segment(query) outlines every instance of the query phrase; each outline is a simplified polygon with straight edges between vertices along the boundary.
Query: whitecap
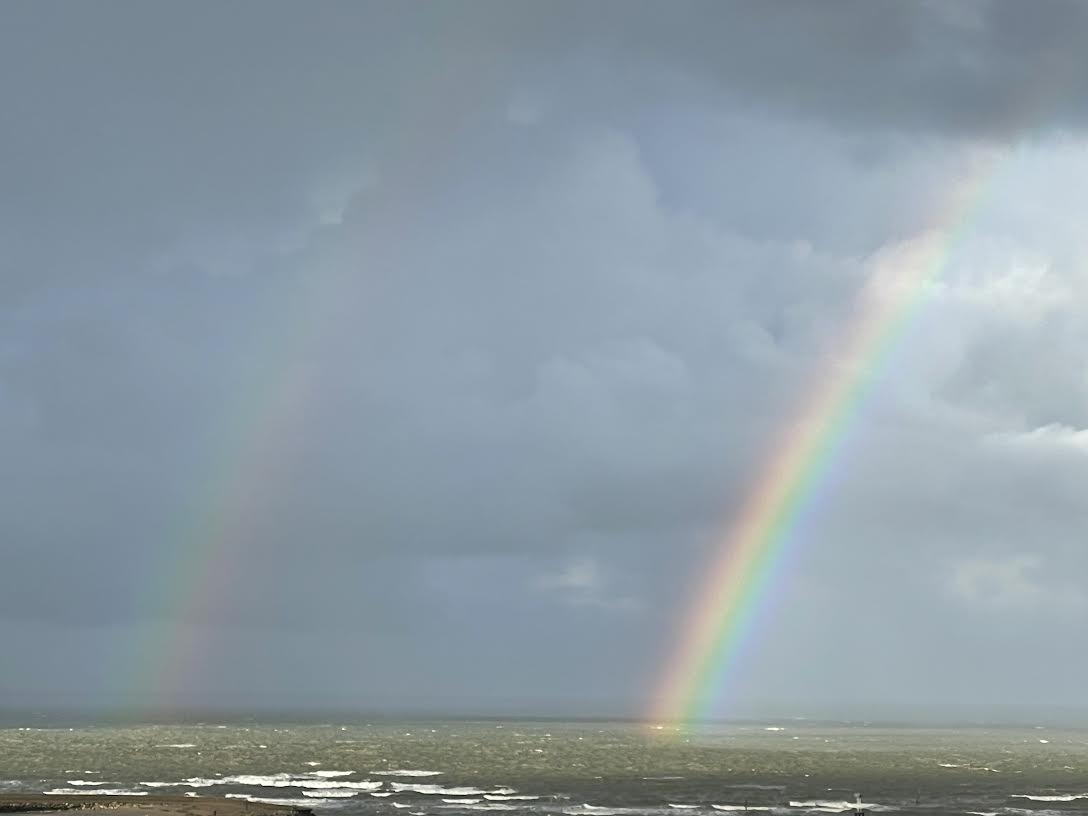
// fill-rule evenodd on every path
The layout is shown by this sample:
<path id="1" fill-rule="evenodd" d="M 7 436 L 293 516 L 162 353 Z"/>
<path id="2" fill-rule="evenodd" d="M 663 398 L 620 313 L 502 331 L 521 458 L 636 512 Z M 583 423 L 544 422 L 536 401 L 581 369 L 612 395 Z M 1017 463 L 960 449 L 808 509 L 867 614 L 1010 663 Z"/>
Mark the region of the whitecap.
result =
<path id="1" fill-rule="evenodd" d="M 831 800 L 810 800 L 806 801 L 789 801 L 790 808 L 799 808 L 834 813 L 850 810 L 862 809 L 867 810 L 882 810 L 883 806 L 873 803 L 865 803 Z"/>
<path id="2" fill-rule="evenodd" d="M 433 784 L 417 783 L 407 783 L 391 782 L 389 787 L 398 792 L 411 792 L 428 795 L 467 796 L 482 795 L 490 792 L 503 794 L 504 790 L 487 791 L 479 788 L 471 787 L 447 787 Z"/>
<path id="3" fill-rule="evenodd" d="M 75 780 L 67 780 L 69 785 L 78 786 L 100 786 L 108 783 L 101 781 L 94 781 L 77 779 Z"/>
<path id="4" fill-rule="evenodd" d="M 710 807 L 719 811 L 767 811 L 771 809 L 769 806 L 752 806 L 725 804 L 711 804 Z"/>
<path id="5" fill-rule="evenodd" d="M 669 808 L 680 809 L 696 809 L 700 807 L 699 805 L 695 804 L 669 803 L 667 803 Z"/>
<path id="6" fill-rule="evenodd" d="M 479 804 L 482 800 L 477 798 L 453 799 L 443 798 L 442 801 L 446 803 L 453 804 Z"/>
<path id="7" fill-rule="evenodd" d="M 343 798 L 350 798 L 356 796 L 358 792 L 351 790 L 322 790 L 318 791 L 304 790 L 302 796 L 313 798 L 319 798 L 323 797 L 340 799 Z"/>
<path id="8" fill-rule="evenodd" d="M 176 743 L 174 744 L 163 744 L 155 746 L 161 748 L 165 748 L 186 749 L 193 748 L 197 747 L 196 744 L 188 743 Z"/>
<path id="9" fill-rule="evenodd" d="M 312 775 L 323 778 L 335 778 L 353 775 L 353 771 L 320 770 L 312 772 Z M 309 763 L 308 761 L 307 765 L 321 764 L 319 763 Z"/>
<path id="10" fill-rule="evenodd" d="M 75 788 L 57 788 L 43 792 L 49 795 L 95 795 L 118 796 L 145 796 L 149 795 L 147 791 L 135 791 L 127 789 L 97 789 L 91 790 Z"/>
<path id="11" fill-rule="evenodd" d="M 528 794 L 485 794 L 483 798 L 493 801 L 527 800 L 536 800 L 540 798 L 540 796 Z"/>
<path id="12" fill-rule="evenodd" d="M 443 771 L 408 769 L 390 769 L 388 770 L 374 771 L 373 775 L 388 776 L 411 777 L 429 777 L 443 774 Z"/>
<path id="13" fill-rule="evenodd" d="M 368 791 L 380 789 L 382 782 L 369 780 L 355 781 L 344 781 L 332 780 L 316 774 L 296 775 L 281 773 L 269 775 L 239 775 L 209 778 L 191 777 L 184 780 L 182 784 L 192 787 L 207 787 L 225 785 L 241 785 L 257 787 L 285 788 L 290 787 L 307 789 Z"/>
<path id="14" fill-rule="evenodd" d="M 1068 802 L 1080 799 L 1088 798 L 1088 794 L 1055 794 L 1051 795 L 1015 794 L 1010 795 L 1011 798 L 1019 798 L 1037 801 L 1049 801 L 1053 802 L 1062 801 Z"/>

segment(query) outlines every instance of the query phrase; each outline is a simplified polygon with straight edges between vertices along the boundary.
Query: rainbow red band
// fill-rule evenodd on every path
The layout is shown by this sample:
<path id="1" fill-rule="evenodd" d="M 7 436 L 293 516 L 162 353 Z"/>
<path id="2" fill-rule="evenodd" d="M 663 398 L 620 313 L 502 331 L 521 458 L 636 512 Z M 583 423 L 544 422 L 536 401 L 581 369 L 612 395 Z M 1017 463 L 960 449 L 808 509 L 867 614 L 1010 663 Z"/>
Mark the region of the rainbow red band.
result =
<path id="1" fill-rule="evenodd" d="M 951 192 L 936 223 L 957 226 L 936 232 L 877 261 L 837 353 L 815 380 L 793 421 L 786 426 L 737 515 L 725 533 L 691 609 L 682 621 L 678 644 L 659 685 L 650 719 L 656 723 L 686 724 L 708 717 L 721 697 L 745 642 L 754 630 L 759 611 L 782 562 L 806 538 L 800 526 L 870 396 L 935 283 L 949 264 L 951 253 L 963 233 L 965 214 L 973 209 L 989 179 L 992 159 Z"/>

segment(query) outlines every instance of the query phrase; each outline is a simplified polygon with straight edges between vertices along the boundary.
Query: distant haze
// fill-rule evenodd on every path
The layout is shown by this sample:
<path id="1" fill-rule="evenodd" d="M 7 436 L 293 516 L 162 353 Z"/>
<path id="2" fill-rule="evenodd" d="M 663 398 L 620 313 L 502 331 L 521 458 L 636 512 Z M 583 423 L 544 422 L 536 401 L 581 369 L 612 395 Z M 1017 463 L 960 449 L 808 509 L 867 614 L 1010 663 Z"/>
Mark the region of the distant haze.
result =
<path id="1" fill-rule="evenodd" d="M 774 442 L 823 365 L 879 262 L 948 230 L 948 267 L 851 428 L 845 448 L 769 593 L 720 715 L 974 717 L 973 712 L 1063 712 L 1082 703 L 1088 667 L 1088 242 L 1088 6 L 1077 2 L 757 3 L 733 2 L 190 3 L 6 2 L 0 44 L 0 707 L 292 710 L 637 716 L 646 711 L 699 577 Z M 977 202 L 953 222 L 937 215 L 949 187 L 990 166 Z"/>

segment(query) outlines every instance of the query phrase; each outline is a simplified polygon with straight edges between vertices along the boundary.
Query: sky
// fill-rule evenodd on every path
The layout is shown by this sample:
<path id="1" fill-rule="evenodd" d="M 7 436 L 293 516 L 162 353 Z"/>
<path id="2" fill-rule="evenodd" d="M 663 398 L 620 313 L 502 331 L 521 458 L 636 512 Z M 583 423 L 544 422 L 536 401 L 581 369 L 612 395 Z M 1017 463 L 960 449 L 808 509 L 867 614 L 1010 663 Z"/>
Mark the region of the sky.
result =
<path id="1" fill-rule="evenodd" d="M 186 706 L 638 715 L 648 709 L 699 582 L 775 443 L 794 420 L 878 274 L 923 246 L 943 246 L 940 273 L 850 425 L 842 450 L 774 576 L 718 714 L 795 713 L 864 705 L 1081 704 L 1088 662 L 1082 636 L 1088 623 L 1088 239 L 1088 6 L 1068 2 L 766 3 L 732 2 L 195 3 L 10 1 L 0 45 L 0 706 Z M 979 191 L 950 213 L 949 192 L 967 182 Z"/>

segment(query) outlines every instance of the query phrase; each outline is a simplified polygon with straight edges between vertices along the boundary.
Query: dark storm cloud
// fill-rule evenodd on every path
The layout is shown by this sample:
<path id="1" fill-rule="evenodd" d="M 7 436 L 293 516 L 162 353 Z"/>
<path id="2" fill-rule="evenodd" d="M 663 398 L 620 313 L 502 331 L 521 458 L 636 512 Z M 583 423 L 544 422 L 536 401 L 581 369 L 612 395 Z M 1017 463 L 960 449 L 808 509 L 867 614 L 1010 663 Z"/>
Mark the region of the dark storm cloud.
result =
<path id="1" fill-rule="evenodd" d="M 966 224 L 935 294 L 880 378 L 781 575 L 782 599 L 765 611 L 766 635 L 736 687 L 772 699 L 957 701 L 985 680 L 985 699 L 1072 700 L 1071 684 L 997 672 L 992 654 L 1032 645 L 1055 659 L 1088 610 L 1073 575 L 1083 572 L 1085 437 L 1083 222 L 1088 169 L 1078 145 L 1084 11 L 1076 4 L 467 4 L 450 6 L 73 4 L 9 5 L 0 45 L 4 138 L 0 151 L 0 503 L 0 640 L 34 656 L 0 677 L 11 699 L 108 700 L 115 661 L 133 660 L 131 643 L 169 642 L 179 626 L 216 653 L 187 683 L 188 701 L 515 708 L 519 705 L 629 713 L 644 699 L 704 561 L 740 504 L 772 441 L 827 364 L 873 270 L 904 263 L 938 231 Z M 206 605 L 170 603 L 172 575 L 206 551 L 225 584 Z M 947 187 L 1007 144 L 973 211 L 935 224 Z M 868 651 L 872 673 L 835 661 L 817 677 L 798 678 L 790 665 L 820 663 L 827 642 Z M 206 518 L 226 519 L 224 549 L 207 548 Z M 57 671 L 57 653 L 88 667 L 79 679 Z"/>

